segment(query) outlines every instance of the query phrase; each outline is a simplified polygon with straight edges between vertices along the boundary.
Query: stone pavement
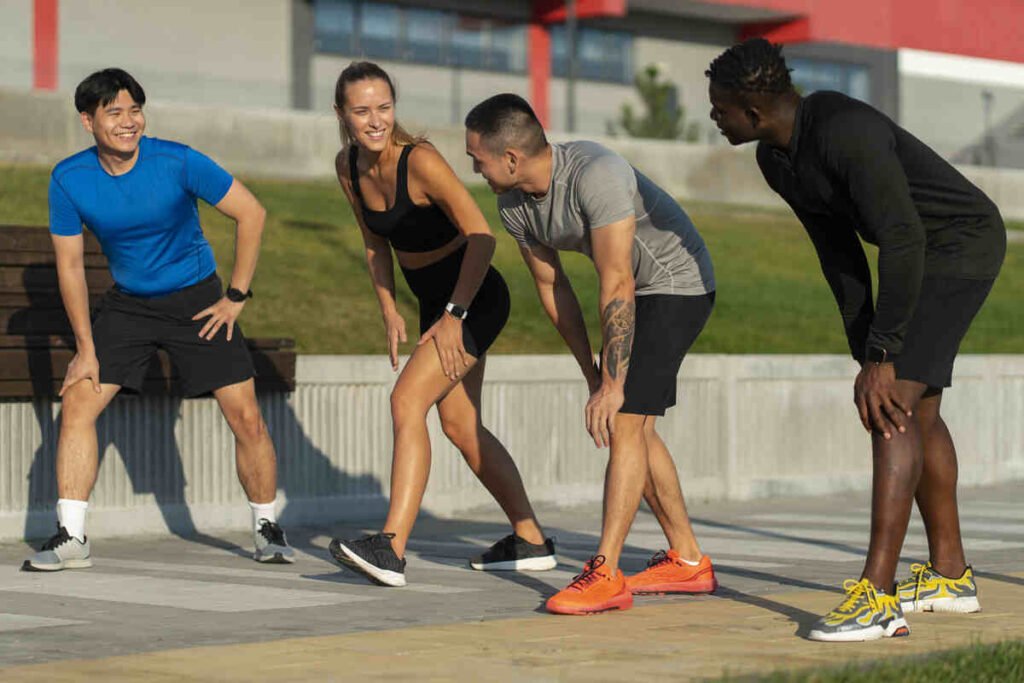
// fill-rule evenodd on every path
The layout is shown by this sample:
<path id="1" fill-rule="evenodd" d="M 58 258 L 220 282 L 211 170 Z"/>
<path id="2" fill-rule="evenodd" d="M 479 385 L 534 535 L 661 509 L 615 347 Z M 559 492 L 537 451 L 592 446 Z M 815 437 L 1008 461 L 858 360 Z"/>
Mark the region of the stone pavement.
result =
<path id="1" fill-rule="evenodd" d="M 722 587 L 714 596 L 637 598 L 634 610 L 585 618 L 551 616 L 542 611 L 543 600 L 570 580 L 593 550 L 600 525 L 598 506 L 540 510 L 541 520 L 557 539 L 561 563 L 556 571 L 533 574 L 484 574 L 464 569 L 465 558 L 506 533 L 500 515 L 489 509 L 458 520 L 425 517 L 418 525 L 409 555 L 408 588 L 392 589 L 373 586 L 333 565 L 325 550 L 331 536 L 358 534 L 355 526 L 288 530 L 301 555 L 294 566 L 260 566 L 247 559 L 250 540 L 238 534 L 197 538 L 94 539 L 95 567 L 49 575 L 16 571 L 28 548 L 23 544 L 0 545 L 0 680 L 35 681 L 98 680 L 326 680 L 491 678 L 495 680 L 633 680 L 653 674 L 693 679 L 832 665 L 845 661 L 913 654 L 985 641 L 1024 637 L 1024 487 L 1016 485 L 962 491 L 963 529 L 970 559 L 977 569 L 984 612 L 977 615 L 910 615 L 912 637 L 861 644 L 818 644 L 800 638 L 816 617 L 836 604 L 841 580 L 859 574 L 867 538 L 867 496 L 704 504 L 690 502 L 702 548 L 714 559 Z M 622 562 L 626 571 L 637 571 L 664 542 L 653 516 L 640 512 Z M 901 575 L 909 562 L 927 559 L 923 530 L 916 518 L 907 539 Z"/>

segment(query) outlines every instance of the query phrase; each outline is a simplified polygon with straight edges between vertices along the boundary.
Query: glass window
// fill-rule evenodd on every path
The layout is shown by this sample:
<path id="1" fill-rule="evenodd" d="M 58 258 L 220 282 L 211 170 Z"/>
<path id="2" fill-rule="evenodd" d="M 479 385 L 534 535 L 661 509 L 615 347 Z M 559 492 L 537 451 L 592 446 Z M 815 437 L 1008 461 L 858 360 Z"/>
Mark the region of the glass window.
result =
<path id="1" fill-rule="evenodd" d="M 578 28 L 576 35 L 576 76 L 585 79 L 628 83 L 633 81 L 632 52 L 632 36 L 624 32 L 595 29 L 583 26 Z M 565 26 L 554 26 L 551 31 L 552 45 L 552 67 L 554 75 L 565 78 L 568 73 L 568 44 Z"/>
<path id="2" fill-rule="evenodd" d="M 398 47 L 400 32 L 400 13 L 397 6 L 367 2 L 361 5 L 360 46 L 365 56 L 375 58 L 397 58 L 400 53 Z"/>
<path id="3" fill-rule="evenodd" d="M 351 0 L 315 0 L 314 9 L 314 18 L 316 49 L 320 51 L 352 53 L 354 49 L 353 40 L 356 32 L 355 27 L 355 2 Z"/>
<path id="4" fill-rule="evenodd" d="M 452 59 L 453 63 L 466 68 L 484 68 L 487 62 L 488 24 L 486 20 L 459 15 L 455 20 L 452 35 Z"/>
<path id="5" fill-rule="evenodd" d="M 789 58 L 786 63 L 792 70 L 792 80 L 804 95 L 820 90 L 831 90 L 841 92 L 849 96 L 870 103 L 870 76 L 868 68 L 862 65 L 803 58 Z"/>
<path id="6" fill-rule="evenodd" d="M 492 27 L 492 36 L 490 62 L 490 68 L 501 71 L 521 72 L 526 70 L 526 45 L 527 41 L 525 25 L 498 24 Z"/>
<path id="7" fill-rule="evenodd" d="M 520 73 L 526 71 L 527 53 L 526 25 L 508 24 L 482 17 L 469 16 L 438 10 L 410 7 L 368 0 L 314 0 L 316 50 L 352 56 L 400 60 L 416 63 L 458 65 L 466 68 Z"/>
<path id="8" fill-rule="evenodd" d="M 438 64 L 442 62 L 447 34 L 447 14 L 437 10 L 405 9 L 403 13 L 403 20 L 405 27 L 405 39 L 403 47 L 403 58 L 414 62 Z"/>

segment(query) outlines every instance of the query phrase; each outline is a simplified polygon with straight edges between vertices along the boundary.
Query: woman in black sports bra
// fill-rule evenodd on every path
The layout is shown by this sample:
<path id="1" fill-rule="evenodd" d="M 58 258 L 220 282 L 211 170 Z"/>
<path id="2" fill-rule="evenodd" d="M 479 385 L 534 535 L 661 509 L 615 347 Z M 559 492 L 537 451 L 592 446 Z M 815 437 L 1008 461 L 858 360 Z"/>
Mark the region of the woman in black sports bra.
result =
<path id="1" fill-rule="evenodd" d="M 380 584 L 405 586 L 405 548 L 419 509 L 430 470 L 431 452 L 426 420 L 430 407 L 436 404 L 445 434 L 461 452 L 469 466 L 507 514 L 514 531 L 471 562 L 474 569 L 550 569 L 556 565 L 553 545 L 538 525 L 515 464 L 504 447 L 479 421 L 485 354 L 508 319 L 510 298 L 503 278 L 489 265 L 496 242 L 478 206 L 438 152 L 427 141 L 410 136 L 395 120 L 395 91 L 390 77 L 374 63 L 354 62 L 341 73 L 335 89 L 335 106 L 346 145 L 335 159 L 338 178 L 362 231 L 370 274 L 380 303 L 392 366 L 398 371 L 398 343 L 406 341 L 405 324 L 396 307 L 392 248 L 407 282 L 420 304 L 420 338 L 397 380 L 391 396 L 394 437 L 390 508 L 382 532 L 351 541 L 335 539 L 329 548 L 337 561 Z"/>

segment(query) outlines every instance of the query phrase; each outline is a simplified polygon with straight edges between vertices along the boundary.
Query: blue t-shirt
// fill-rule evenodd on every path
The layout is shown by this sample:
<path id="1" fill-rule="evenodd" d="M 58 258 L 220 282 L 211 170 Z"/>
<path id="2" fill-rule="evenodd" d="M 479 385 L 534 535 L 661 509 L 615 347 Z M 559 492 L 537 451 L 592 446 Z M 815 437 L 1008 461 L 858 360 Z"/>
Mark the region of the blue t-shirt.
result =
<path id="1" fill-rule="evenodd" d="M 52 171 L 49 189 L 50 232 L 66 236 L 81 234 L 83 224 L 98 238 L 117 286 L 129 294 L 146 297 L 165 295 L 196 284 L 216 271 L 214 254 L 201 229 L 196 198 L 215 206 L 226 195 L 233 181 L 232 176 L 206 156 L 183 144 L 143 136 L 140 142 L 138 159 L 127 174 L 112 177 L 100 164 L 95 146 L 61 161 Z"/>

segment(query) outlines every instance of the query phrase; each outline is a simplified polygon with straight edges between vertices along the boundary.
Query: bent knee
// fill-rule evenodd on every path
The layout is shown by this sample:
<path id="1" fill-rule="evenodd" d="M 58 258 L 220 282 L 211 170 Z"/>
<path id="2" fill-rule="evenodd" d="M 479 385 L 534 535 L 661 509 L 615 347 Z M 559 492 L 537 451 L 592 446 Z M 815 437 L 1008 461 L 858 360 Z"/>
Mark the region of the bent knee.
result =
<path id="1" fill-rule="evenodd" d="M 445 435 L 454 446 L 461 451 L 465 451 L 474 447 L 479 442 L 479 433 L 481 426 L 476 420 L 456 419 L 446 419 L 442 418 L 442 429 Z"/>
<path id="2" fill-rule="evenodd" d="M 227 419 L 229 424 L 237 438 L 247 442 L 253 442 L 263 439 L 267 434 L 267 429 L 261 413 L 258 407 L 242 409 Z"/>
<path id="3" fill-rule="evenodd" d="M 397 387 L 392 392 L 390 398 L 390 405 L 393 420 L 397 423 L 412 419 L 414 420 L 425 419 L 430 406 L 413 392 L 405 388 Z"/>

